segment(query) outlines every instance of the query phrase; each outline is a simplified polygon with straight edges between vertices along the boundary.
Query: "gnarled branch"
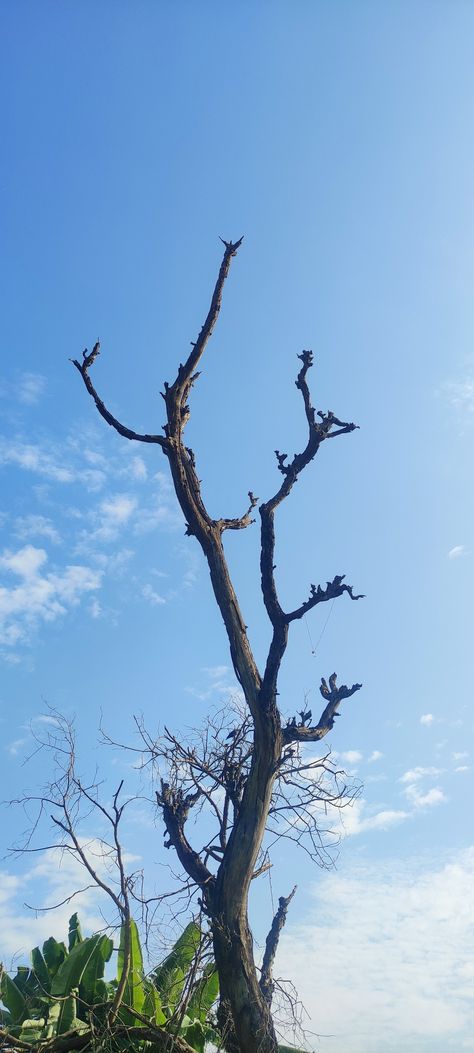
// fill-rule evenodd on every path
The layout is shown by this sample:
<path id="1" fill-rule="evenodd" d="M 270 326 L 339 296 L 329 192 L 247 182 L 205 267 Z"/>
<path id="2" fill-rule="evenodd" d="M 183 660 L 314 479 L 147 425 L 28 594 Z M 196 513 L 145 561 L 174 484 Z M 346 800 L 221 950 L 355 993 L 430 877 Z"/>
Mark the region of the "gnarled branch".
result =
<path id="1" fill-rule="evenodd" d="M 351 600 L 357 600 L 364 598 L 363 594 L 354 595 L 353 590 L 353 586 L 343 584 L 345 575 L 336 575 L 331 582 L 328 581 L 324 590 L 321 586 L 311 585 L 309 598 L 300 607 L 286 615 L 287 621 L 290 622 L 301 618 L 318 604 L 339 597 L 345 592 L 350 596 Z"/>
<path id="2" fill-rule="evenodd" d="M 337 676 L 334 672 L 329 678 L 329 686 L 324 678 L 321 679 L 320 692 L 327 703 L 321 715 L 317 725 L 307 727 L 303 723 L 299 725 L 295 722 L 290 722 L 282 731 L 284 744 L 294 741 L 304 742 L 319 741 L 333 728 L 335 719 L 339 714 L 338 710 L 341 702 L 348 698 L 361 689 L 362 684 L 357 683 L 349 687 L 345 685 L 337 686 Z"/>
<path id="3" fill-rule="evenodd" d="M 290 894 L 286 897 L 279 897 L 279 905 L 274 917 L 271 928 L 267 936 L 261 971 L 260 982 L 260 987 L 264 998 L 268 1005 L 271 1006 L 274 990 L 273 971 L 273 967 L 281 931 L 285 924 L 289 905 L 296 891 L 295 885 Z"/>

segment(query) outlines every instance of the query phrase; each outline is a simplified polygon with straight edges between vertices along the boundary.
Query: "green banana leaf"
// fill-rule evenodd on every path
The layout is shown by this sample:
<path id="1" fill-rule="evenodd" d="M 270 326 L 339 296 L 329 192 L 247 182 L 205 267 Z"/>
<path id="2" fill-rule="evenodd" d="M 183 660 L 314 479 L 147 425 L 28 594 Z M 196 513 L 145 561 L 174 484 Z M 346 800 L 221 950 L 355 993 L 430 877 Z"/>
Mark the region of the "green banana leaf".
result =
<path id="1" fill-rule="evenodd" d="M 196 1020 L 190 1020 L 189 1024 L 185 1024 L 183 1020 L 183 1025 L 180 1030 L 184 1039 L 199 1053 L 204 1053 L 204 1047 L 207 1040 L 206 1028 L 199 1020 L 195 1019 Z"/>
<path id="2" fill-rule="evenodd" d="M 81 1003 L 85 1003 L 86 1006 L 92 1006 L 97 1003 L 107 999 L 107 993 L 104 998 L 104 985 L 99 986 L 99 980 L 103 980 L 105 969 L 105 965 L 110 959 L 113 952 L 113 941 L 103 933 L 98 939 L 95 949 L 84 970 L 79 987 L 79 994 Z M 79 1015 L 81 1015 L 81 1009 L 79 1009 Z"/>
<path id="3" fill-rule="evenodd" d="M 40 989 L 45 993 L 49 993 L 51 989 L 51 980 L 52 978 L 42 953 L 39 947 L 34 947 L 31 953 L 31 956 L 33 971 L 38 981 Z"/>
<path id="4" fill-rule="evenodd" d="M 212 1006 L 217 999 L 219 992 L 219 980 L 217 971 L 214 962 L 210 962 L 205 968 L 202 977 L 195 986 L 187 1008 L 187 1015 L 192 1019 L 197 1019 L 204 1023 Z"/>
<path id="5" fill-rule="evenodd" d="M 96 951 L 99 942 L 102 938 L 99 934 L 76 944 L 61 965 L 53 979 L 51 986 L 51 997 L 62 999 L 57 1026 L 57 1034 L 62 1034 L 66 1031 L 71 1029 L 71 1021 L 76 1018 L 76 999 L 73 993 L 78 987 L 88 963 Z"/>
<path id="6" fill-rule="evenodd" d="M 169 1016 L 174 1012 L 181 998 L 187 975 L 200 945 L 201 937 L 201 930 L 195 922 L 190 922 L 174 945 L 172 950 L 168 956 L 152 974 L 153 981 L 159 993 L 164 1012 Z"/>
<path id="7" fill-rule="evenodd" d="M 11 1020 L 13 1025 L 19 1025 L 24 1021 L 27 1015 L 27 1003 L 23 994 L 14 981 L 6 973 L 2 971 L 0 986 L 0 996 L 3 1003 L 9 1011 L 11 1015 Z"/>
<path id="8" fill-rule="evenodd" d="M 52 979 L 67 956 L 68 952 L 64 943 L 59 943 L 52 937 L 51 937 L 43 943 L 43 955 Z"/>
<path id="9" fill-rule="evenodd" d="M 83 939 L 78 914 L 74 913 L 69 920 L 68 943 L 69 953 L 77 943 L 82 942 Z"/>
<path id="10" fill-rule="evenodd" d="M 163 1010 L 159 994 L 154 984 L 146 978 L 144 979 L 145 997 L 142 1012 L 144 1016 L 157 1026 L 163 1026 L 166 1022 L 167 1018 Z"/>
<path id="11" fill-rule="evenodd" d="M 120 1019 L 125 1023 L 130 1024 L 140 1025 L 140 1021 L 130 1010 L 142 1013 L 145 997 L 145 990 L 143 980 L 143 960 L 138 931 L 135 921 L 131 919 L 129 923 L 130 931 L 130 965 L 128 977 L 125 988 L 122 1006 L 119 1012 Z M 117 980 L 120 981 L 125 965 L 125 944 L 127 927 L 124 923 L 121 928 L 117 967 Z"/>

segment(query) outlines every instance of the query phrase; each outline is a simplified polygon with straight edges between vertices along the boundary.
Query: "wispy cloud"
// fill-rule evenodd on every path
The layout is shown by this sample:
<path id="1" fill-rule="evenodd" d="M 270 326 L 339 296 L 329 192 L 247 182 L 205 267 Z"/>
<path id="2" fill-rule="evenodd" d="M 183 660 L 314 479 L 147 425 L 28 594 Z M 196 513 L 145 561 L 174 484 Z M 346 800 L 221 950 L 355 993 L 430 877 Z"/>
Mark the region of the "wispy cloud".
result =
<path id="1" fill-rule="evenodd" d="M 368 759 L 368 762 L 371 763 L 375 762 L 383 758 L 383 756 L 384 756 L 382 752 L 378 750 L 374 750 L 371 754 Z"/>
<path id="2" fill-rule="evenodd" d="M 89 607 L 89 613 L 93 619 L 98 619 L 102 614 L 102 608 L 100 603 L 95 597 L 91 603 Z"/>
<path id="3" fill-rule="evenodd" d="M 450 549 L 448 553 L 448 559 L 451 560 L 457 559 L 466 554 L 466 545 L 457 545 Z"/>
<path id="4" fill-rule="evenodd" d="M 129 466 L 129 472 L 132 478 L 139 481 L 145 481 L 148 476 L 147 468 L 143 459 L 139 456 L 133 456 Z"/>
<path id="5" fill-rule="evenodd" d="M 328 1036 L 324 1044 L 330 1050 L 350 1053 L 397 1053 L 401 1049 L 424 1053 L 430 1049 L 460 1051 L 472 1038 L 472 936 L 474 929 L 474 905 L 471 893 L 474 876 L 474 849 L 470 849 L 443 865 L 421 866 L 415 861 L 353 866 L 349 877 L 333 874 L 320 876 L 314 888 L 315 906 L 313 914 L 306 910 L 303 924 L 293 927 L 290 920 L 282 935 L 278 957 L 278 973 L 291 976 L 310 1015 L 312 1030 Z"/>
<path id="6" fill-rule="evenodd" d="M 241 696 L 241 690 L 235 680 L 232 670 L 227 665 L 217 665 L 212 667 L 205 667 L 201 670 L 205 675 L 207 682 L 206 686 L 198 687 L 186 687 L 185 690 L 194 697 L 202 701 L 206 701 L 219 696 L 223 699 L 228 698 L 236 698 Z"/>
<path id="7" fill-rule="evenodd" d="M 46 380 L 43 375 L 32 372 L 24 372 L 19 380 L 17 389 L 20 402 L 29 405 L 34 405 L 39 401 L 45 390 L 46 386 Z"/>
<path id="8" fill-rule="evenodd" d="M 213 680 L 219 680 L 223 677 L 227 676 L 228 673 L 230 673 L 230 668 L 226 665 L 218 665 L 211 667 L 203 667 L 201 671 L 206 674 Z"/>
<path id="9" fill-rule="evenodd" d="M 431 726 L 434 721 L 434 715 L 430 713 L 427 713 L 420 716 L 420 724 L 424 726 Z"/>
<path id="10" fill-rule="evenodd" d="M 155 590 L 153 588 L 148 582 L 142 589 L 142 594 L 145 599 L 153 606 L 164 605 L 166 602 L 165 598 Z"/>
<path id="11" fill-rule="evenodd" d="M 54 456 L 42 449 L 37 445 L 21 442 L 16 442 L 0 439 L 0 464 L 11 464 L 24 470 L 29 471 L 61 483 L 71 483 L 74 478 L 74 474 L 70 468 L 58 462 Z"/>
<path id="12" fill-rule="evenodd" d="M 469 367 L 465 375 L 446 382 L 443 386 L 442 393 L 449 404 L 457 411 L 464 414 L 469 414 L 474 413 L 474 375 L 471 367 Z"/>
<path id="13" fill-rule="evenodd" d="M 418 766 L 413 769 L 408 770 L 401 776 L 399 781 L 405 784 L 411 784 L 419 781 L 423 778 L 429 776 L 438 776 L 441 772 L 440 768 L 432 767 L 426 767 Z"/>
<path id="14" fill-rule="evenodd" d="M 84 888 L 88 883 L 87 876 L 80 865 L 69 853 L 58 850 L 49 850 L 40 855 L 37 863 L 23 874 L 0 873 L 0 922 L 2 957 L 8 969 L 8 957 L 13 958 L 20 955 L 26 960 L 33 945 L 40 944 L 52 934 L 59 940 L 63 939 L 68 929 L 68 919 L 74 909 L 79 910 L 82 923 L 86 931 L 93 932 L 103 929 L 104 922 L 99 910 L 101 895 L 96 888 L 89 889 L 52 912 L 36 914 L 25 909 L 25 900 L 41 910 L 63 900 L 78 888 Z M 105 871 L 103 856 L 98 842 L 96 847 L 92 838 L 86 842 L 95 866 L 103 877 Z"/>
<path id="15" fill-rule="evenodd" d="M 43 446 L 18 440 L 9 440 L 0 436 L 0 465 L 11 465 L 61 484 L 70 484 L 76 481 L 82 482 L 88 489 L 95 490 L 101 487 L 105 480 L 104 472 L 98 469 L 72 465 L 62 451 L 57 449 L 51 444 Z"/>
<path id="16" fill-rule="evenodd" d="M 23 516 L 15 518 L 14 529 L 15 535 L 22 540 L 27 540 L 34 537 L 43 537 L 56 544 L 61 541 L 61 536 L 51 520 L 43 515 L 33 514 Z"/>
<path id="17" fill-rule="evenodd" d="M 40 400 L 46 388 L 46 378 L 42 375 L 35 372 L 26 371 L 12 378 L 2 378 L 0 386 L 0 396 L 14 402 L 19 402 L 25 405 L 34 405 Z"/>

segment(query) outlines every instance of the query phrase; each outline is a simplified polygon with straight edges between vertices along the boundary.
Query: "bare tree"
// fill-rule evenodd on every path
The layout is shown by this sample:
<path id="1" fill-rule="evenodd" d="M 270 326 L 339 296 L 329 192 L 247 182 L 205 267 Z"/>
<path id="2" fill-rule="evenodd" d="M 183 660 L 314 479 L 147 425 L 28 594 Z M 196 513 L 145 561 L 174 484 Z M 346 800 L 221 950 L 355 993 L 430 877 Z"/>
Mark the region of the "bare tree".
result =
<path id="1" fill-rule="evenodd" d="M 299 746 L 322 740 L 333 727 L 341 703 L 360 689 L 360 684 L 337 686 L 336 673 L 321 681 L 322 711 L 316 723 L 305 709 L 284 725 L 278 702 L 278 676 L 287 645 L 289 626 L 316 606 L 347 593 L 352 601 L 360 598 L 339 574 L 324 587 L 311 584 L 308 598 L 290 612 L 282 609 L 275 577 L 275 513 L 326 440 L 349 433 L 357 426 L 341 420 L 332 412 L 314 411 L 306 376 L 313 363 L 312 351 L 303 350 L 296 385 L 301 394 L 308 433 L 305 448 L 291 459 L 276 449 L 277 467 L 283 479 L 271 498 L 259 505 L 261 591 L 273 632 L 264 669 L 258 668 L 226 560 L 223 542 L 224 531 L 248 528 L 259 500 L 249 491 L 249 506 L 241 517 L 213 519 L 203 501 L 194 453 L 185 443 L 184 436 L 190 413 L 189 398 L 199 375 L 199 364 L 220 312 L 223 289 L 233 259 L 243 240 L 224 243 L 224 252 L 207 317 L 185 363 L 180 364 L 173 384 L 164 383 L 166 417 L 163 434 L 141 434 L 127 427 L 109 412 L 90 379 L 90 371 L 100 352 L 99 342 L 79 360 L 73 360 L 101 416 L 121 435 L 130 440 L 158 445 L 169 461 L 175 492 L 184 516 L 187 534 L 196 538 L 207 560 L 214 596 L 225 626 L 233 668 L 248 707 L 251 748 L 246 751 L 247 735 L 237 729 L 227 753 L 220 750 L 215 772 L 206 770 L 211 758 L 207 748 L 196 763 L 191 751 L 183 757 L 179 742 L 168 735 L 172 777 L 162 781 L 157 797 L 170 844 L 174 849 L 185 872 L 200 890 L 203 906 L 209 917 L 220 982 L 220 1021 L 224 1044 L 231 1053 L 275 1053 L 277 1042 L 271 1011 L 271 970 L 279 929 L 288 902 L 283 898 L 279 918 L 274 921 L 260 978 L 255 963 L 247 909 L 250 883 L 255 875 L 266 830 L 284 806 L 281 794 L 293 792 L 293 801 L 312 822 L 314 800 L 311 794 L 300 804 L 302 767 Z M 218 812 L 218 837 L 201 851 L 191 844 L 185 827 L 189 813 L 206 799 L 210 808 L 215 807 L 215 794 L 205 790 L 209 778 L 222 787 L 222 807 Z M 186 778 L 181 777 L 178 760 L 185 761 Z"/>

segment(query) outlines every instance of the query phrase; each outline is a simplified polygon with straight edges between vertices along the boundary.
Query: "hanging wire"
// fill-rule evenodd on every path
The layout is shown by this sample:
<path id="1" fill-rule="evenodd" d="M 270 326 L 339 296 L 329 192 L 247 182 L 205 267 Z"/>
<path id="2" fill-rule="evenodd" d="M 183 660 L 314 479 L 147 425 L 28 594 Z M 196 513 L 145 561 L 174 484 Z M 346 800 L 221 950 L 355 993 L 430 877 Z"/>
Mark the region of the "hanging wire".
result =
<path id="1" fill-rule="evenodd" d="M 267 871 L 268 875 L 269 885 L 271 902 L 272 908 L 272 913 L 275 914 L 274 898 L 271 874 L 271 865 Z"/>
<path id="2" fill-rule="evenodd" d="M 317 651 L 322 638 L 326 629 L 334 607 L 335 599 L 333 597 L 328 613 L 324 622 L 320 633 L 314 646 L 313 643 L 307 619 L 306 615 L 304 615 L 304 620 L 306 627 L 311 647 L 311 652 L 312 656 L 316 656 Z"/>

